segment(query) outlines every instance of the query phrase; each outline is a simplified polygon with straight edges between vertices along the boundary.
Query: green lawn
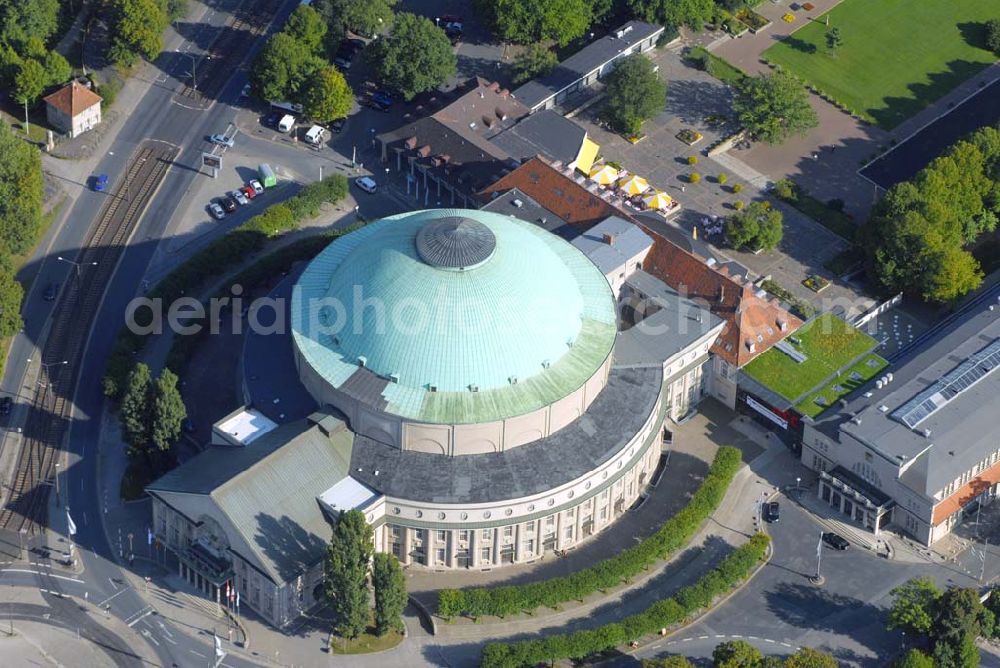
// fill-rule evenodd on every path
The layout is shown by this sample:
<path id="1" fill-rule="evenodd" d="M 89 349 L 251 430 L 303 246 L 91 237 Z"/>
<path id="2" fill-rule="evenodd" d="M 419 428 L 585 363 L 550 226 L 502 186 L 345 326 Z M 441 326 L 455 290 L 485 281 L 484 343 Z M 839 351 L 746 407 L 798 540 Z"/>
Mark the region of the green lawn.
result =
<path id="1" fill-rule="evenodd" d="M 804 363 L 798 363 L 779 349 L 772 348 L 749 363 L 743 370 L 751 377 L 788 400 L 794 402 L 860 356 L 875 349 L 876 341 L 866 334 L 837 317 L 830 314 L 823 314 L 784 339 L 809 358 Z M 862 374 L 866 380 L 879 371 L 864 364 L 865 360 L 861 360 L 859 364 L 871 373 Z M 850 378 L 852 368 L 841 373 L 842 385 Z M 799 340 L 797 345 L 791 339 Z"/>
<path id="2" fill-rule="evenodd" d="M 983 47 L 985 21 L 1000 15 L 996 1 L 982 0 L 846 0 L 828 12 L 830 28 L 838 27 L 843 43 L 833 54 L 827 50 L 825 36 L 828 29 L 823 19 L 808 23 L 764 52 L 763 59 L 783 66 L 859 115 L 887 129 L 893 128 L 983 69 L 997 58 Z M 806 20 L 800 12 L 797 20 Z"/>
<path id="3" fill-rule="evenodd" d="M 819 390 L 811 394 L 794 406 L 801 414 L 811 417 L 817 416 L 841 398 L 872 379 L 887 366 L 888 362 L 879 356 L 874 354 L 866 356 L 850 368 L 843 371 L 839 377 L 829 382 Z"/>

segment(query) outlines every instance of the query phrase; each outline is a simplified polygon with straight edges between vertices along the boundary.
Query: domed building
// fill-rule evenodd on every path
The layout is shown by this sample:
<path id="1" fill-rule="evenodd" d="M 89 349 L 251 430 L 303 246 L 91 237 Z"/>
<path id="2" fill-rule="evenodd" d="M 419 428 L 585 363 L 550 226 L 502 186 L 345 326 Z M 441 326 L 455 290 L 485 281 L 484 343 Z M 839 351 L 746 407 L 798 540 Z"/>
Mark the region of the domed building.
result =
<path id="1" fill-rule="evenodd" d="M 492 211 L 435 209 L 382 218 L 332 242 L 293 280 L 289 309 L 290 336 L 250 339 L 244 352 L 244 371 L 262 357 L 298 375 L 294 382 L 313 413 L 300 419 L 289 418 L 273 396 L 247 394 L 255 407 L 238 410 L 215 424 L 210 449 L 150 485 L 156 535 L 178 556 L 180 574 L 213 597 L 230 582 L 259 613 L 280 627 L 312 604 L 317 595 L 329 519 L 345 509 L 360 509 L 374 529 L 376 550 L 395 554 L 402 562 L 439 569 L 490 568 L 532 561 L 549 552 L 570 549 L 603 529 L 634 505 L 654 478 L 662 461 L 664 417 L 682 415 L 704 393 L 708 350 L 723 328 L 722 321 L 640 270 L 653 242 L 639 227 L 613 216 L 570 242 L 533 223 Z M 257 386 L 277 386 L 259 376 Z"/>

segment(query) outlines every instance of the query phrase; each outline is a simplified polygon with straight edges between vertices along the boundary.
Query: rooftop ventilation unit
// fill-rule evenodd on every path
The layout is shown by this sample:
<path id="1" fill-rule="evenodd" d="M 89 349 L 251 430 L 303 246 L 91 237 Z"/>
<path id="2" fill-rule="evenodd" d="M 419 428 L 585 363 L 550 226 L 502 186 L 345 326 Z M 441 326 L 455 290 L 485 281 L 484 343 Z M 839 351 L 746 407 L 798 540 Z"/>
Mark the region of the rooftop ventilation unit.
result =
<path id="1" fill-rule="evenodd" d="M 472 385 L 469 385 L 469 391 L 475 393 L 479 391 L 479 386 L 474 384 L 470 384 Z"/>
<path id="2" fill-rule="evenodd" d="M 511 385 L 516 385 L 518 382 L 518 377 L 516 376 L 511 376 L 507 379 Z"/>
<path id="3" fill-rule="evenodd" d="M 431 392 L 437 392 L 438 388 L 436 384 L 429 384 L 428 387 L 428 391 Z"/>
<path id="4" fill-rule="evenodd" d="M 929 438 L 931 435 L 931 429 L 927 428 L 926 428 L 922 430 L 922 433 L 925 438 Z"/>
<path id="5" fill-rule="evenodd" d="M 391 382 L 399 384 L 400 377 L 398 373 L 391 373 L 393 374 L 389 374 L 388 378 Z"/>
<path id="6" fill-rule="evenodd" d="M 551 368 L 550 367 L 551 364 L 549 360 L 544 360 L 542 363 L 542 367 L 545 369 Z"/>
<path id="7" fill-rule="evenodd" d="M 520 208 L 524 205 L 523 204 L 522 200 L 518 199 L 513 199 L 512 203 L 515 207 Z"/>
<path id="8" fill-rule="evenodd" d="M 879 411 L 883 413 L 885 413 L 889 411 L 888 406 L 887 406 L 883 404 L 879 406 Z"/>
<path id="9" fill-rule="evenodd" d="M 876 379 L 876 388 L 878 389 L 882 389 L 883 385 L 883 383 L 882 379 L 878 379 L 877 381 Z"/>
<path id="10" fill-rule="evenodd" d="M 365 368 L 367 364 L 367 358 L 364 356 L 360 356 L 357 358 L 357 362 L 360 368 Z"/>
<path id="11" fill-rule="evenodd" d="M 852 418 L 852 422 L 857 425 L 861 425 L 862 423 L 862 419 L 860 415 L 857 415 Z"/>

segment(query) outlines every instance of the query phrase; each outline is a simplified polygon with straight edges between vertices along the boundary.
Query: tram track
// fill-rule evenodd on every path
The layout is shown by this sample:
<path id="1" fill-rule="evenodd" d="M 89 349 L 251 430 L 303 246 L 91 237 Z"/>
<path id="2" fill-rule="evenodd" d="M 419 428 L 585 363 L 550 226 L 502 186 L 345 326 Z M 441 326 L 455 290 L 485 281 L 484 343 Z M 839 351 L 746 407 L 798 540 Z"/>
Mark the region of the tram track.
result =
<path id="1" fill-rule="evenodd" d="M 175 147 L 155 142 L 148 142 L 139 148 L 129 161 L 125 172 L 109 195 L 75 260 L 75 270 L 52 311 L 52 326 L 41 352 L 41 365 L 35 382 L 28 394 L 31 398 L 6 502 L 0 512 L 0 528 L 33 535 L 47 524 L 48 495 L 54 484 L 56 465 L 69 424 L 72 408 L 71 401 L 88 335 L 104 294 L 128 242 L 142 215 L 179 151 Z"/>

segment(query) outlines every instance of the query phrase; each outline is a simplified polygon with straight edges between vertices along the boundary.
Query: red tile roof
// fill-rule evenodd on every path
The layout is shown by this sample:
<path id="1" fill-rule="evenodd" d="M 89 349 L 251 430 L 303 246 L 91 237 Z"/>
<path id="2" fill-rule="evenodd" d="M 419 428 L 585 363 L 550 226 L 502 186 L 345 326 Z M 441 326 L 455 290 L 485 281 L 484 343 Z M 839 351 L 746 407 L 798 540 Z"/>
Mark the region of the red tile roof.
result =
<path id="1" fill-rule="evenodd" d="M 653 231 L 644 227 L 645 231 L 654 239 L 654 245 L 644 261 L 644 270 L 660 279 L 673 288 L 698 302 L 703 302 L 713 313 L 726 321 L 726 326 L 710 350 L 729 363 L 741 367 L 799 328 L 804 323 L 783 308 L 776 299 L 758 298 L 756 288 L 750 283 L 729 274 L 724 267 L 710 266 L 705 259 L 684 250 Z M 781 330 L 781 323 L 785 323 L 785 331 Z"/>
<path id="2" fill-rule="evenodd" d="M 967 505 L 984 492 L 1000 481 L 1000 462 L 985 470 L 935 506 L 933 510 L 932 523 L 935 527 Z"/>
<path id="3" fill-rule="evenodd" d="M 593 193 L 539 157 L 534 157 L 478 193 L 483 201 L 489 201 L 493 193 L 502 193 L 515 187 L 568 223 L 587 229 L 610 216 L 618 216 L 642 227 L 655 242 L 644 263 L 643 269 L 683 294 L 703 303 L 715 314 L 727 322 L 711 350 L 729 363 L 741 367 L 799 328 L 804 323 L 781 306 L 778 300 L 757 296 L 757 289 L 750 283 L 730 274 L 724 267 L 710 266 L 705 259 L 681 248 L 646 226 L 628 213 Z"/>
<path id="4" fill-rule="evenodd" d="M 102 101 L 102 97 L 75 81 L 73 81 L 44 98 L 45 102 L 66 114 L 72 118 Z"/>
<path id="5" fill-rule="evenodd" d="M 484 202 L 488 202 L 494 193 L 501 194 L 513 188 L 517 188 L 542 206 L 555 214 L 568 223 L 588 228 L 610 216 L 618 216 L 631 220 L 629 215 L 590 191 L 539 157 L 535 157 L 528 160 L 516 169 L 478 193 Z"/>

